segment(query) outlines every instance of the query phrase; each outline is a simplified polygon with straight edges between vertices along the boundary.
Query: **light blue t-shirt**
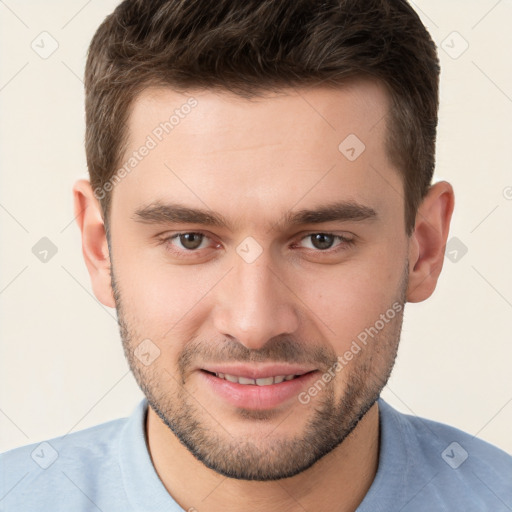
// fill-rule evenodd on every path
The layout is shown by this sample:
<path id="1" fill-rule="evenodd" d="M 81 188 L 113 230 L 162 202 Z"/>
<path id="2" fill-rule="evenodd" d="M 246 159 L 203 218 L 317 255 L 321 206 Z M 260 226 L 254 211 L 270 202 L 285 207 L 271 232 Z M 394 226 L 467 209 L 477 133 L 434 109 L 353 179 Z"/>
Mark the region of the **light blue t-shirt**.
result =
<path id="1" fill-rule="evenodd" d="M 56 512 L 145 512 L 160 511 L 179 512 L 183 511 L 165 489 L 152 464 L 145 438 L 145 421 L 148 404 L 143 398 L 130 417 L 115 420 L 64 436 L 14 449 L 0 455 L 0 511 L 5 512 L 51 511 Z M 512 457 L 498 448 L 450 426 L 398 412 L 380 397 L 379 401 L 380 447 L 378 470 L 371 487 L 356 512 L 409 512 L 471 511 L 512 512 Z M 250 512 L 250 502 L 242 508 Z"/>

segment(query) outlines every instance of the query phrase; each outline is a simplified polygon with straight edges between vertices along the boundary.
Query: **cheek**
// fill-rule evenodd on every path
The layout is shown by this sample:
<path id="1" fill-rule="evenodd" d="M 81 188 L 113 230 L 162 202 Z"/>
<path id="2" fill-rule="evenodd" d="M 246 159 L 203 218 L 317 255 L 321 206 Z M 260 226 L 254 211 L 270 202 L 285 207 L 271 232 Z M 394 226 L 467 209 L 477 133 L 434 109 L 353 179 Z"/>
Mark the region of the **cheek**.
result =
<path id="1" fill-rule="evenodd" d="M 222 275 L 217 270 L 188 265 L 178 266 L 155 260 L 148 262 L 144 255 L 136 252 L 120 257 L 115 265 L 115 275 L 121 294 L 124 309 L 130 323 L 139 326 L 138 329 L 148 333 L 156 339 L 185 338 L 193 332 L 191 324 L 198 325 L 204 315 L 205 297 Z"/>
<path id="2" fill-rule="evenodd" d="M 322 276 L 316 275 L 314 279 L 303 279 L 300 286 L 302 291 L 298 294 L 304 302 L 316 314 L 306 313 L 310 318 L 314 318 L 320 328 L 337 352 L 344 350 L 358 334 L 374 324 L 392 305 L 399 297 L 400 282 L 403 268 L 397 265 L 397 260 L 386 265 L 381 259 L 380 264 L 373 267 L 360 265 L 345 269 L 341 266 L 336 270 L 332 269 Z"/>

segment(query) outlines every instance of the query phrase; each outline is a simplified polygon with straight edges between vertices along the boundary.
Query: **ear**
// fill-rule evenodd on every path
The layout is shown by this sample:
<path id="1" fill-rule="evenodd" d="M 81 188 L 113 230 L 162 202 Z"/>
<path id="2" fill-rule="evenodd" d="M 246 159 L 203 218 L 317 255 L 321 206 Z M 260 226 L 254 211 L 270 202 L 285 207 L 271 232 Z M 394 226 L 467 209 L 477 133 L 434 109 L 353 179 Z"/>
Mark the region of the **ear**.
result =
<path id="1" fill-rule="evenodd" d="M 94 195 L 90 182 L 84 179 L 80 179 L 74 184 L 73 189 L 75 218 L 80 229 L 82 238 L 82 252 L 91 280 L 93 291 L 97 299 L 107 307 L 116 308 L 111 283 L 110 267 L 111 263 L 101 207 L 99 202 Z"/>
<path id="2" fill-rule="evenodd" d="M 411 236 L 409 246 L 409 280 L 407 292 L 407 301 L 412 303 L 426 300 L 434 292 L 444 261 L 445 248 L 454 206 L 454 194 L 452 186 L 448 182 L 442 181 L 432 185 L 420 206 L 416 216 L 415 230 Z"/>

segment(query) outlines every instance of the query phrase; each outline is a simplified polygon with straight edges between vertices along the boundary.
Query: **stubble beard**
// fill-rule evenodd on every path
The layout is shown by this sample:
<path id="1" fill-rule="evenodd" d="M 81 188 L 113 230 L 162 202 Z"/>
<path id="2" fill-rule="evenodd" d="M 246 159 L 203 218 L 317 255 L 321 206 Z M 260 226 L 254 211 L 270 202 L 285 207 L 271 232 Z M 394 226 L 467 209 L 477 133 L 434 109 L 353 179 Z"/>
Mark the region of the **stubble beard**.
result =
<path id="1" fill-rule="evenodd" d="M 408 278 L 408 265 L 402 277 L 397 303 L 402 305 L 400 311 L 354 358 L 342 371 L 347 373 L 344 393 L 337 399 L 334 387 L 336 377 L 307 405 L 302 405 L 310 416 L 301 434 L 288 438 L 279 437 L 279 426 L 263 439 L 253 440 L 229 431 L 215 415 L 215 410 L 210 411 L 194 397 L 186 387 L 187 364 L 193 358 L 201 361 L 208 349 L 208 343 L 191 341 L 184 348 L 174 373 L 158 366 L 145 367 L 134 357 L 134 348 L 146 337 L 136 331 L 128 322 L 129 313 L 124 311 L 120 292 L 111 267 L 112 283 L 124 353 L 136 380 L 152 409 L 196 459 L 209 468 L 226 477 L 244 480 L 268 481 L 291 477 L 306 470 L 343 442 L 378 399 L 392 372 L 398 348 L 402 324 Z M 291 354 L 298 354 L 297 344 L 281 338 L 275 344 L 257 351 L 250 351 L 238 343 L 230 348 L 228 339 L 222 353 L 225 361 L 283 361 Z M 238 410 L 239 417 L 254 421 L 262 421 L 273 416 L 273 411 L 260 411 Z M 323 367 L 336 354 L 326 351 L 320 357 Z M 175 388 L 170 391 L 167 382 Z"/>

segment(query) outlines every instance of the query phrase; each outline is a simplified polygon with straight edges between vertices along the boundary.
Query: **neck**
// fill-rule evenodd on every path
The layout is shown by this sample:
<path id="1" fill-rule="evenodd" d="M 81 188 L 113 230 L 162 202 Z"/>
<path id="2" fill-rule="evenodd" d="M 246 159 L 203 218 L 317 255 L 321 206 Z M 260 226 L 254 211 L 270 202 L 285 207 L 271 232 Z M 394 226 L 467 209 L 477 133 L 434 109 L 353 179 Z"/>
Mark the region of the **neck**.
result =
<path id="1" fill-rule="evenodd" d="M 238 480 L 225 477 L 206 467 L 186 449 L 149 406 L 146 427 L 149 450 L 157 474 L 171 496 L 185 510 L 219 512 L 236 512 L 250 504 L 250 509 L 255 512 L 291 512 L 309 510 L 321 512 L 333 511 L 333 506 L 339 512 L 355 511 L 370 488 L 377 470 L 379 455 L 379 419 L 378 404 L 375 403 L 348 437 L 336 448 L 308 469 L 293 477 L 265 482 Z"/>

